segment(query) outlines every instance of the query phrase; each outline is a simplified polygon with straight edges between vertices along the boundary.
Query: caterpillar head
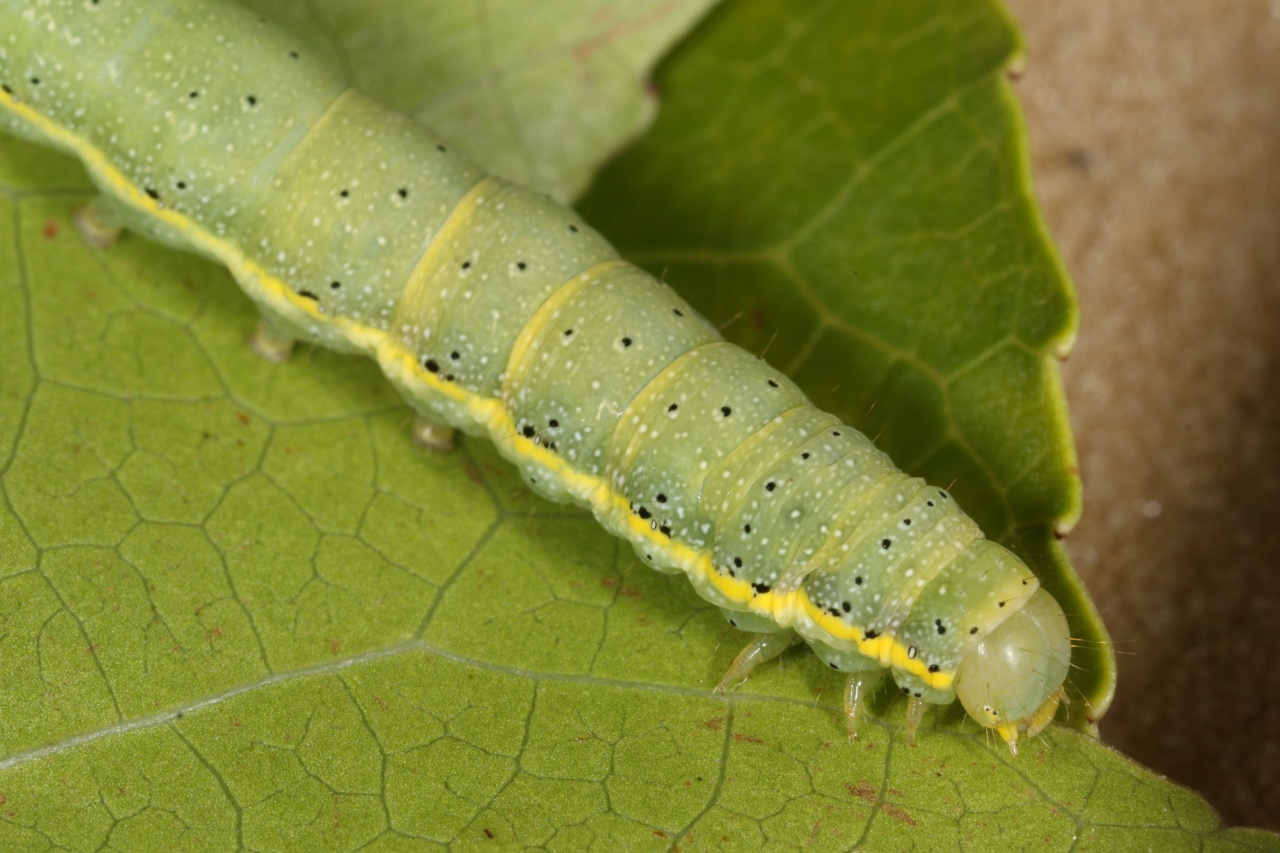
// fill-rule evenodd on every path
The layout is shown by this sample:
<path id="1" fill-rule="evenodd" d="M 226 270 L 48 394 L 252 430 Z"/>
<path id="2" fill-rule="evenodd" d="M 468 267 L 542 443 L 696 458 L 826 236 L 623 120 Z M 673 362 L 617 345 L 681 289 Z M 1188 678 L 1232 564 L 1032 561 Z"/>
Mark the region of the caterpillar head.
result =
<path id="1" fill-rule="evenodd" d="M 1062 609 L 1051 595 L 1041 588 L 1018 610 L 982 640 L 975 649 L 962 660 L 956 675 L 956 692 L 967 713 L 984 726 L 996 730 L 1016 756 L 1020 735 L 1033 736 L 1049 723 L 1058 707 L 1070 660 L 1069 630 Z"/>

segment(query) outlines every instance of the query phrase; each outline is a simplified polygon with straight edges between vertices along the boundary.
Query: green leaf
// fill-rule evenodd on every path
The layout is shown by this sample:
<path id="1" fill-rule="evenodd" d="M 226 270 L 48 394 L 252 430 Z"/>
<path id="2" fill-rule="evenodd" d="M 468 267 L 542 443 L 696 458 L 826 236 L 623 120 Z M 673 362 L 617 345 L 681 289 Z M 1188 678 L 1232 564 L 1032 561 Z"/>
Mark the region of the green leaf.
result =
<path id="1" fill-rule="evenodd" d="M 224 270 L 128 236 L 107 254 L 84 247 L 70 226 L 70 211 L 89 197 L 83 173 L 66 159 L 5 137 L 0 145 L 0 401 L 0 849 L 424 849 L 445 844 L 620 849 L 793 847 L 895 849 L 1280 849 L 1275 835 L 1224 829 L 1208 804 L 1066 726 L 1053 726 L 1014 760 L 954 707 L 931 712 L 916 746 L 901 743 L 901 706 L 885 691 L 859 743 L 846 742 L 838 712 L 840 683 L 809 654 L 788 655 L 727 698 L 709 692 L 744 640 L 681 579 L 647 571 L 585 513 L 533 499 L 487 443 L 470 440 L 448 457 L 421 453 L 406 437 L 411 417 L 371 363 L 305 348 L 283 367 L 264 364 L 243 345 L 255 316 Z M 583 207 L 637 257 L 662 268 L 713 317 L 744 316 L 726 331 L 771 355 L 823 402 L 873 432 L 906 465 L 954 486 L 989 532 L 1022 548 L 1073 612 L 1077 635 L 1106 639 L 1049 533 L 1077 511 L 1057 380 L 1045 356 L 1065 344 L 1073 320 L 1069 293 L 1029 202 L 1020 132 L 1001 74 L 1017 48 L 1006 20 L 988 4 L 899 5 L 734 0 L 711 18 L 661 71 L 666 103 L 653 136 L 609 170 Z M 1085 669 L 1073 684 L 1100 709 L 1109 695 L 1110 658 L 1103 646 L 1079 650 Z"/>
<path id="2" fill-rule="evenodd" d="M 494 173 L 567 202 L 581 193 L 605 158 L 622 148 L 649 125 L 657 108 L 656 98 L 645 86 L 654 64 L 717 0 L 539 0 L 535 6 L 524 0 L 412 2 L 397 0 L 243 0 L 288 27 L 343 68 L 352 84 L 393 108 L 417 118 Z"/>

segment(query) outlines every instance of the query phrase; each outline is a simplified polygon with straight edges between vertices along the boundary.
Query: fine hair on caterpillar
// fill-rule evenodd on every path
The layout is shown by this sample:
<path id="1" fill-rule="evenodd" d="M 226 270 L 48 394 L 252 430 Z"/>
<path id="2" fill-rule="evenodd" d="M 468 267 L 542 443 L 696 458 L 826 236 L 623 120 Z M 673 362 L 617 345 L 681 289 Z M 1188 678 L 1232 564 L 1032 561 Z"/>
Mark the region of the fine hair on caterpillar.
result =
<path id="1" fill-rule="evenodd" d="M 406 118 L 376 105 L 280 32 L 235 7 L 204 0 L 105 0 L 91 5 L 62 0 L 41 5 L 0 2 L 0 29 L 11 38 L 0 58 L 0 120 L 6 129 L 78 155 L 103 195 L 78 218 L 87 240 L 106 246 L 122 228 L 214 258 L 228 267 L 264 315 L 253 346 L 270 361 L 286 359 L 295 340 L 371 356 L 420 417 L 412 437 L 427 448 L 448 449 L 454 429 L 490 437 L 534 491 L 552 500 L 587 505 L 606 529 L 632 543 L 645 566 L 685 574 L 698 592 L 753 638 L 719 683 L 723 691 L 793 644 L 804 641 L 827 666 L 847 674 L 844 702 L 850 734 L 854 734 L 867 686 L 887 668 L 908 700 L 907 733 L 914 734 L 926 705 L 961 701 L 969 715 L 1015 745 L 1047 724 L 1058 706 L 1071 655 L 1061 608 L 1019 558 L 983 535 L 946 492 L 902 473 L 864 436 L 813 406 L 796 385 L 755 356 L 731 345 L 670 288 L 630 264 L 569 208 L 490 176 Z M 184 44 L 182 62 L 161 62 L 158 44 Z"/>

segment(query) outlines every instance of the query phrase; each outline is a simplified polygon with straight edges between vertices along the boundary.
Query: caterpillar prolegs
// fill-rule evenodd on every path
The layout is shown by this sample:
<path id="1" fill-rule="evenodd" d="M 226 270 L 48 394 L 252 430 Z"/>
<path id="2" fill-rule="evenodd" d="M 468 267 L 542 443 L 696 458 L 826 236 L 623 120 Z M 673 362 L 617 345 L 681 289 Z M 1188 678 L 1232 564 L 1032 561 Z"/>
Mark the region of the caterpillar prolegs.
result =
<path id="1" fill-rule="evenodd" d="M 699 594 L 722 609 L 736 626 L 757 635 L 724 678 L 725 687 L 800 639 L 832 668 L 850 673 L 845 703 L 853 729 L 865 679 L 887 668 L 909 699 L 908 728 L 915 728 L 924 705 L 961 701 L 970 715 L 1011 744 L 1045 726 L 1057 707 L 1071 652 L 1063 611 L 1016 556 L 984 538 L 946 492 L 903 474 L 862 435 L 812 406 L 799 388 L 755 356 L 732 346 L 669 288 L 626 262 L 570 209 L 485 174 L 414 123 L 371 102 L 287 36 L 236 7 L 202 0 L 49 0 L 37 3 L 0 2 L 0 116 L 6 129 L 71 152 L 82 160 L 104 196 L 84 217 L 86 229 L 107 240 L 121 227 L 212 257 L 228 267 L 265 316 L 258 349 L 280 359 L 294 338 L 370 355 L 423 419 L 420 440 L 443 443 L 452 428 L 490 437 L 540 495 L 587 505 L 606 529 L 630 541 L 647 566 L 685 573 Z"/>

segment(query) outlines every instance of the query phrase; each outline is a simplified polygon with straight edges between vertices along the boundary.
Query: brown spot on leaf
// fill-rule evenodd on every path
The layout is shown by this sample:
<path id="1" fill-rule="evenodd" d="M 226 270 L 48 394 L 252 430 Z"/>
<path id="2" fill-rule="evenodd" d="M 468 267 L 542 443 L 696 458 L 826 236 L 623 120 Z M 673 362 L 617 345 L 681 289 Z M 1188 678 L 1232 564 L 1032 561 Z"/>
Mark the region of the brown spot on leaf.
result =
<path id="1" fill-rule="evenodd" d="M 903 823 L 912 826 L 917 825 L 917 821 L 912 816 L 899 806 L 889 803 L 882 804 L 882 810 L 887 814 Z"/>
<path id="2" fill-rule="evenodd" d="M 875 789 L 869 783 L 863 782 L 856 785 L 850 784 L 846 784 L 846 790 L 852 795 L 873 804 L 879 801 L 878 795 Z"/>

